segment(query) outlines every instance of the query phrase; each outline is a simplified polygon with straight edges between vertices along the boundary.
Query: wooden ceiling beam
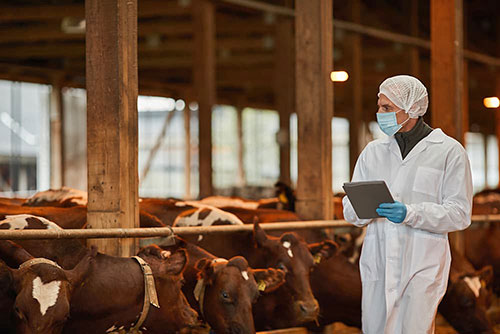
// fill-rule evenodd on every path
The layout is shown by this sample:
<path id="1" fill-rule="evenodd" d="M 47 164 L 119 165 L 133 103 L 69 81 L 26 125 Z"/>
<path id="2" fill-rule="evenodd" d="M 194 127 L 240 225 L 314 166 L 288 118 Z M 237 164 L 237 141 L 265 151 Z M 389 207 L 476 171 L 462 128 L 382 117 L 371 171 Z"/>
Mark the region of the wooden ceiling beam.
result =
<path id="1" fill-rule="evenodd" d="M 85 15 L 84 3 L 80 4 L 52 5 L 7 6 L 0 6 L 0 22 L 14 22 L 37 21 L 61 19 L 65 17 L 70 17 L 83 18 Z M 141 0 L 138 5 L 138 17 L 143 18 L 162 16 L 180 16 L 189 14 L 189 8 L 180 6 L 177 1 L 169 1 Z"/>

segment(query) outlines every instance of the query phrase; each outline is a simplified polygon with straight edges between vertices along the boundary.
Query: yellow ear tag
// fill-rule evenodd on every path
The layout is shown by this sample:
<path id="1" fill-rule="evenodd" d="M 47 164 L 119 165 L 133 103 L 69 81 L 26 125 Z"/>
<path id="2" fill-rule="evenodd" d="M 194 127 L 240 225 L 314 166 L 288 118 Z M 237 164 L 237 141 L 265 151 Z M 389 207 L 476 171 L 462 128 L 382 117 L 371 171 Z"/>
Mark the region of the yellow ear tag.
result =
<path id="1" fill-rule="evenodd" d="M 486 282 L 484 280 L 480 280 L 481 284 L 482 289 L 483 288 L 486 288 Z"/>
<path id="2" fill-rule="evenodd" d="M 314 257 L 314 264 L 319 264 L 321 261 L 322 257 L 320 253 L 317 253 Z"/>
<path id="3" fill-rule="evenodd" d="M 284 193 L 280 193 L 279 198 L 280 202 L 285 203 L 285 204 L 288 203 L 288 200 Z"/>
<path id="4" fill-rule="evenodd" d="M 260 282 L 259 280 L 258 286 L 258 290 L 261 291 L 265 291 L 266 287 L 266 283 L 262 280 Z"/>

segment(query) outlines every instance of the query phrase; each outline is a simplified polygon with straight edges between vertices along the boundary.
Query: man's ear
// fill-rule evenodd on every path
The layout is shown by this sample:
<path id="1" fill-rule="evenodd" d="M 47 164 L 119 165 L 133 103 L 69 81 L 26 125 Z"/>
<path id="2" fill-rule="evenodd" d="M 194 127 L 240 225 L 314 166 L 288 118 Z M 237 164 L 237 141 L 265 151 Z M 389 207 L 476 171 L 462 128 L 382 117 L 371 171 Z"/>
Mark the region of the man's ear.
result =
<path id="1" fill-rule="evenodd" d="M 339 247 L 338 244 L 330 240 L 326 240 L 324 241 L 319 243 L 309 244 L 308 246 L 311 253 L 313 255 L 315 264 L 319 264 L 322 260 L 327 259 L 334 255 L 337 251 Z"/>
<path id="2" fill-rule="evenodd" d="M 264 230 L 260 227 L 259 223 L 254 223 L 253 235 L 253 239 L 257 247 L 264 247 L 268 240 L 268 237 Z"/>
<path id="3" fill-rule="evenodd" d="M 285 283 L 285 275 L 284 271 L 277 269 L 270 268 L 266 269 L 252 269 L 252 272 L 257 283 L 259 291 L 265 293 L 269 293 L 275 290 Z"/>

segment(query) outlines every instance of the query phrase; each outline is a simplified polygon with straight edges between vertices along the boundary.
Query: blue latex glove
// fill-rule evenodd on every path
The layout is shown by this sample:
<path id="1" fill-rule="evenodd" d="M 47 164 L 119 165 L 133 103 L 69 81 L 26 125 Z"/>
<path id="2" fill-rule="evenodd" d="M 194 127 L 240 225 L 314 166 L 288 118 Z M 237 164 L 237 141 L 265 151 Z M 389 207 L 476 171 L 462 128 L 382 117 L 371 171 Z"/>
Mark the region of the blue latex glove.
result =
<path id="1" fill-rule="evenodd" d="M 391 221 L 395 223 L 399 223 L 403 222 L 406 217 L 407 209 L 405 205 L 400 202 L 396 201 L 393 203 L 384 203 L 380 204 L 376 211 L 379 215 L 385 217 Z"/>

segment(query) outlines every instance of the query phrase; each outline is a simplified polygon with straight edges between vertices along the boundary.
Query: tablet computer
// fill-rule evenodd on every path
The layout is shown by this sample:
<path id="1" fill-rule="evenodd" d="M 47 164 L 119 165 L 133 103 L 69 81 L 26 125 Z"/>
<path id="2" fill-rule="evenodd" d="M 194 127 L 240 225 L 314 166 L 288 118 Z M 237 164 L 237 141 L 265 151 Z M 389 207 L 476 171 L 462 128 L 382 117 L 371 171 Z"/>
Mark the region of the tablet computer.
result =
<path id="1" fill-rule="evenodd" d="M 386 181 L 364 181 L 360 182 L 352 182 L 344 183 L 343 188 L 347 195 L 359 219 L 381 218 L 381 216 L 377 214 L 376 210 L 381 203 L 393 203 L 394 200 L 385 182 Z"/>

